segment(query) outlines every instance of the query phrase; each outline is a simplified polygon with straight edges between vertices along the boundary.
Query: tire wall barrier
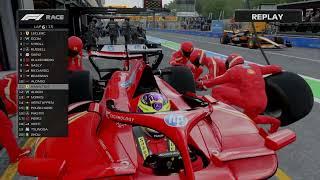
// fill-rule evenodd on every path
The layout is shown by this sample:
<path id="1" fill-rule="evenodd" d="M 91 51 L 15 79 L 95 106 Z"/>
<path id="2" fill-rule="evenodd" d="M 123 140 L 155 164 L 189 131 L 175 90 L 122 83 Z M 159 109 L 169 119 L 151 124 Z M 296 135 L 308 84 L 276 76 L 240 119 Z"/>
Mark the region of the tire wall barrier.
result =
<path id="1" fill-rule="evenodd" d="M 292 43 L 293 47 L 313 48 L 319 48 L 320 50 L 320 38 L 305 37 L 289 36 L 280 36 L 283 37 L 285 41 L 289 41 Z M 191 35 L 202 36 L 209 37 L 220 38 L 222 34 L 205 31 L 199 31 L 183 30 L 179 30 L 161 29 L 155 29 L 151 28 L 147 30 L 153 30 L 162 32 L 175 33 Z M 271 39 L 273 36 L 271 35 L 267 35 L 266 37 Z"/>

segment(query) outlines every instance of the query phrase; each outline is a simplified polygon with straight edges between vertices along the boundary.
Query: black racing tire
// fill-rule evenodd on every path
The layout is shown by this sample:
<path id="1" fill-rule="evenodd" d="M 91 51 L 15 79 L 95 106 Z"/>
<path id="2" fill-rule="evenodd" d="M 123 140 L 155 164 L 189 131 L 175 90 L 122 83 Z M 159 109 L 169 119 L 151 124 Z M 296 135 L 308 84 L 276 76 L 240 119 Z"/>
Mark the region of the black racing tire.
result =
<path id="1" fill-rule="evenodd" d="M 89 100 L 93 100 L 93 94 L 92 79 L 89 71 L 76 71 L 72 72 L 69 72 L 69 78 L 68 76 L 69 82 L 69 104 L 71 104 L 77 102 L 85 101 Z"/>
<path id="2" fill-rule="evenodd" d="M 272 75 L 265 78 L 266 87 L 266 91 L 268 99 L 268 104 L 264 114 L 269 115 L 278 118 L 281 122 L 281 126 L 286 126 L 291 124 L 301 119 L 307 115 L 312 109 L 314 102 L 313 94 L 311 88 L 303 78 L 296 74 L 291 72 L 283 72 L 278 74 Z"/>
<path id="3" fill-rule="evenodd" d="M 279 44 L 285 44 L 284 38 L 283 37 L 275 36 L 274 38 L 274 42 L 278 43 Z"/>
<path id="4" fill-rule="evenodd" d="M 166 81 L 169 84 L 176 90 L 181 94 L 185 94 L 186 92 L 190 92 L 195 93 L 196 91 L 196 84 L 193 75 L 191 71 L 188 67 L 182 66 L 175 66 L 166 68 L 170 73 L 169 73 L 162 75 L 162 79 Z"/>
<path id="5" fill-rule="evenodd" d="M 293 47 L 292 43 L 288 40 L 285 42 L 285 46 L 288 47 Z"/>
<path id="6" fill-rule="evenodd" d="M 230 37 L 227 35 L 225 35 L 221 37 L 220 40 L 221 45 L 222 44 L 226 44 L 230 43 Z"/>

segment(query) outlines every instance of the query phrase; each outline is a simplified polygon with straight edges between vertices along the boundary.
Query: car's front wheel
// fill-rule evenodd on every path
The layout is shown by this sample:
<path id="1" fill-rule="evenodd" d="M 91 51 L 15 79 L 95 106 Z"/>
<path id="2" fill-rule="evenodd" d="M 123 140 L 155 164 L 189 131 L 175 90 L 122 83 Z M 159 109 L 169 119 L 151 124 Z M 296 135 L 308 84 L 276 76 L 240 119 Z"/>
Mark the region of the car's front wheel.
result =
<path id="1" fill-rule="evenodd" d="M 71 71 L 73 72 L 69 72 L 69 104 L 82 101 L 93 100 L 93 94 L 92 89 L 93 91 L 92 84 L 92 79 L 89 71 Z"/>
<path id="2" fill-rule="evenodd" d="M 272 75 L 265 78 L 266 87 L 266 91 L 268 98 L 268 104 L 266 109 L 265 114 L 278 118 L 281 122 L 281 126 L 289 125 L 301 119 L 307 115 L 312 109 L 314 102 L 313 94 L 311 88 L 303 78 L 298 75 L 294 73 L 288 72 L 283 72 L 278 74 Z"/>
<path id="3" fill-rule="evenodd" d="M 188 67 L 182 66 L 172 66 L 165 69 L 171 73 L 164 74 L 162 77 L 162 79 L 163 79 L 175 89 L 180 93 L 183 94 L 187 92 L 191 92 L 195 93 L 196 91 L 196 84 L 193 75 L 191 71 Z"/>

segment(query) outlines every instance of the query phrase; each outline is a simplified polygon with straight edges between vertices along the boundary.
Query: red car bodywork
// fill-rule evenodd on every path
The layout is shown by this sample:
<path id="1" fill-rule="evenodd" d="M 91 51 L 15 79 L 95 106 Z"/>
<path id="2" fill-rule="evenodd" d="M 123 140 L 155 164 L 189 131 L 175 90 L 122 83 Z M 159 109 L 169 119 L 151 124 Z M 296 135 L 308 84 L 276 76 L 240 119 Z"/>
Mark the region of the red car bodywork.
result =
<path id="1" fill-rule="evenodd" d="M 179 93 L 163 80 L 156 75 L 149 78 L 154 78 L 160 91 L 170 100 L 173 108 L 171 112 L 150 114 L 130 113 L 130 100 L 134 97 L 141 78 L 149 67 L 142 59 L 130 60 L 130 71 L 116 71 L 112 76 L 105 89 L 101 102 L 80 102 L 69 106 L 70 111 L 84 104 L 90 104 L 87 111 L 69 114 L 69 136 L 64 138 L 40 138 L 36 145 L 34 158 L 27 158 L 20 160 L 19 169 L 20 174 L 30 176 L 38 176 L 40 180 L 63 179 L 111 179 L 115 180 L 148 179 L 154 180 L 159 179 L 198 179 L 202 180 L 215 179 L 264 179 L 273 175 L 277 168 L 277 156 L 275 151 L 295 140 L 295 134 L 289 130 L 283 130 L 267 136 L 261 132 L 254 122 L 245 115 L 225 104 L 215 101 L 210 95 L 203 98 L 210 105 L 193 109 L 187 104 Z M 184 168 L 181 172 L 167 176 L 157 176 L 144 170 L 138 162 L 139 155 L 132 130 L 132 125 L 146 126 L 158 131 L 170 138 L 175 144 L 183 159 Z M 204 154 L 209 164 L 200 171 L 193 171 L 188 150 L 190 144 Z M 182 125 L 174 126 L 163 119 L 170 114 L 184 116 L 187 120 Z M 113 110 L 107 105 L 112 100 L 117 111 Z"/>

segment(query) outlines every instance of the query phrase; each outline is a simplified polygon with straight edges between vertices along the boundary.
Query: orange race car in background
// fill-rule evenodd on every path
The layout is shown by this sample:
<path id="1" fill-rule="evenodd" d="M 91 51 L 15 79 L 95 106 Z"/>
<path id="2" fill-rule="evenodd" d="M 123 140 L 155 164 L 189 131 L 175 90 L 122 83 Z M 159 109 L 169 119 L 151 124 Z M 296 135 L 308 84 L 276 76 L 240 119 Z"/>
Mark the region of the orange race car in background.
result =
<path id="1" fill-rule="evenodd" d="M 225 30 L 222 37 L 220 39 L 220 43 L 223 44 L 227 44 L 251 48 L 249 49 L 254 49 L 259 47 L 258 41 L 260 42 L 261 48 L 274 48 L 279 49 L 287 47 L 292 47 L 292 45 L 290 41 L 286 41 L 281 37 L 276 36 L 271 39 L 267 38 L 262 33 L 257 36 L 259 38 L 254 37 L 250 31 L 249 30 L 231 31 L 227 31 Z"/>

